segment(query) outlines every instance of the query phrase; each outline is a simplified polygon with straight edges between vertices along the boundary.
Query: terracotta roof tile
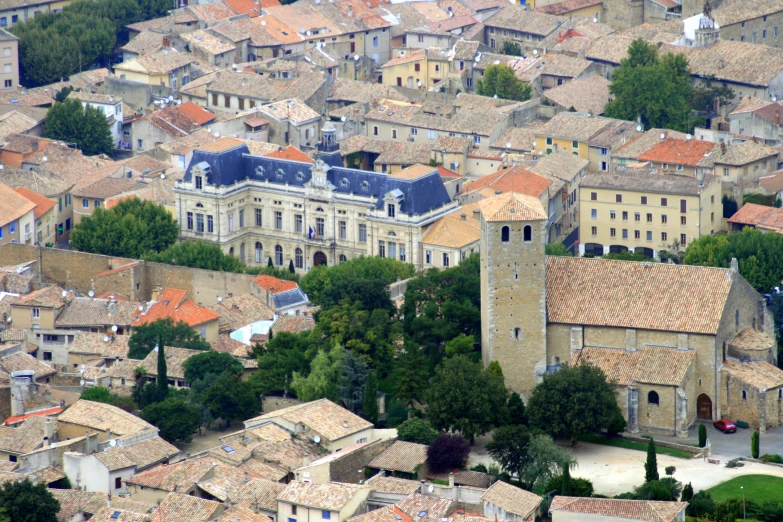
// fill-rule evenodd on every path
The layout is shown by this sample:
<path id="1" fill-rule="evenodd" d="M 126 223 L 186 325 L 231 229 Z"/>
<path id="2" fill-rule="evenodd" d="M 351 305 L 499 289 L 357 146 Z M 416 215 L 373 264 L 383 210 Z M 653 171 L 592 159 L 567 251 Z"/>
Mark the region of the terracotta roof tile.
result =
<path id="1" fill-rule="evenodd" d="M 537 198 L 523 194 L 510 192 L 485 199 L 479 201 L 479 206 L 485 221 L 511 221 L 534 220 L 546 220 L 547 216 L 540 202 Z"/>
<path id="2" fill-rule="evenodd" d="M 750 203 L 746 203 L 733 215 L 728 220 L 729 223 L 756 226 L 778 210 L 774 207 Z"/>
<path id="3" fill-rule="evenodd" d="M 177 493 L 171 493 L 165 497 L 151 517 L 151 522 L 185 522 L 204 521 L 212 519 L 216 514 L 221 512 L 223 508 L 221 503 L 209 500 L 202 499 L 194 496 Z"/>
<path id="4" fill-rule="evenodd" d="M 426 459 L 426 445 L 402 441 L 396 441 L 388 448 L 372 459 L 368 465 L 370 467 L 390 471 L 395 471 L 407 473 L 414 473 L 417 467 L 421 465 Z"/>
<path id="5" fill-rule="evenodd" d="M 486 187 L 489 187 L 502 192 L 514 192 L 540 198 L 541 194 L 546 192 L 549 186 L 552 182 L 547 178 L 515 166 L 482 177 L 475 181 L 468 184 L 464 187 L 463 193 L 467 194 Z"/>
<path id="6" fill-rule="evenodd" d="M 543 13 L 553 15 L 564 15 L 571 12 L 582 9 L 595 6 L 602 6 L 602 0 L 565 0 L 560 2 L 555 3 L 540 7 L 534 8 L 535 12 Z"/>
<path id="7" fill-rule="evenodd" d="M 738 379 L 762 391 L 764 391 L 783 386 L 783 370 L 780 369 L 764 361 L 758 361 L 743 363 L 734 359 L 728 358 L 723 364 L 721 371 L 726 372 L 734 378 Z"/>
<path id="8" fill-rule="evenodd" d="M 39 448 L 43 444 L 44 428 L 47 422 L 56 422 L 45 417 L 38 416 L 34 416 L 29 418 L 20 424 L 14 427 L 4 426 L 0 426 L 0 450 L 10 453 L 17 454 L 25 454 Z"/>
<path id="9" fill-rule="evenodd" d="M 334 511 L 340 511 L 344 506 L 358 495 L 360 491 L 367 488 L 361 485 L 332 482 L 319 484 L 293 481 L 278 495 L 278 501 L 286 502 L 318 509 Z"/>
<path id="10" fill-rule="evenodd" d="M 306 154 L 295 147 L 289 146 L 284 149 L 280 151 L 272 152 L 264 155 L 268 157 L 283 159 L 308 163 L 316 163 L 313 159 Z"/>
<path id="11" fill-rule="evenodd" d="M 587 173 L 583 177 L 579 187 L 623 190 L 650 193 L 658 193 L 697 196 L 702 192 L 704 188 L 720 182 L 720 177 L 706 175 L 701 182 L 692 176 L 662 173 L 652 173 L 646 169 L 628 169 L 622 170 L 618 169 L 613 173 Z"/>
<path id="12" fill-rule="evenodd" d="M 11 355 L 3 357 L 0 361 L 0 366 L 6 375 L 0 375 L 0 380 L 9 380 L 10 374 L 15 371 L 30 370 L 34 371 L 36 379 L 52 375 L 56 372 L 55 368 L 31 356 L 27 353 L 21 352 L 17 352 Z"/>
<path id="13" fill-rule="evenodd" d="M 164 491 L 185 491 L 191 487 L 211 470 L 213 466 L 213 459 L 208 457 L 201 457 L 186 460 L 171 464 L 159 466 L 136 474 L 126 480 L 127 483 Z"/>
<path id="14" fill-rule="evenodd" d="M 184 379 L 184 370 L 183 365 L 189 358 L 203 352 L 196 350 L 166 346 L 164 350 L 167 366 L 167 374 L 169 378 Z M 158 353 L 153 349 L 140 364 L 136 360 L 136 366 L 143 366 L 147 371 L 147 375 L 152 376 L 157 376 L 157 363 Z"/>
<path id="15" fill-rule="evenodd" d="M 22 217 L 36 208 L 36 203 L 28 199 L 7 185 L 0 183 L 0 225 L 3 226 Z"/>
<path id="16" fill-rule="evenodd" d="M 647 522 L 673 522 L 685 509 L 688 504 L 687 502 L 670 502 L 638 500 L 603 499 L 595 498 L 554 496 L 550 508 L 550 512 L 560 511 L 588 515 L 593 519 L 596 515 L 618 519 L 637 520 Z"/>
<path id="17" fill-rule="evenodd" d="M 312 330 L 315 326 L 315 322 L 312 317 L 304 316 L 298 316 L 286 314 L 278 316 L 271 328 L 275 334 L 282 332 L 297 333 Z"/>
<path id="18" fill-rule="evenodd" d="M 418 522 L 440 522 L 441 519 L 446 517 L 452 510 L 454 503 L 451 499 L 442 498 L 426 495 L 417 492 L 396 503 L 396 507 L 401 511 Z M 425 516 L 419 516 L 420 513 L 425 513 Z"/>
<path id="19" fill-rule="evenodd" d="M 57 204 L 54 201 L 42 195 L 32 191 L 24 187 L 20 187 L 13 189 L 17 192 L 35 204 L 34 212 L 34 216 L 36 219 L 40 217 Z"/>
<path id="20" fill-rule="evenodd" d="M 117 358 L 126 359 L 128 354 L 129 348 L 128 343 L 130 335 L 116 335 L 108 341 L 103 340 L 108 336 L 104 333 L 81 332 L 75 338 L 69 346 L 68 352 L 76 354 L 88 354 L 110 359 Z"/>
<path id="21" fill-rule="evenodd" d="M 123 436 L 135 434 L 150 430 L 156 430 L 156 428 L 142 419 L 111 405 L 84 400 L 79 400 L 58 417 L 58 421 L 70 423 L 88 427 L 100 432 L 108 430 L 119 436 Z"/>
<path id="22" fill-rule="evenodd" d="M 301 404 L 276 411 L 245 421 L 245 426 L 256 426 L 265 422 L 274 422 L 275 418 L 281 417 L 288 422 L 304 425 L 314 433 L 322 436 L 331 441 L 337 440 L 349 435 L 371 427 L 371 423 L 332 402 L 327 399 L 321 399 L 316 401 Z"/>
<path id="23" fill-rule="evenodd" d="M 715 148 L 715 143 L 695 139 L 687 140 L 669 138 L 651 148 L 638 156 L 638 160 L 670 164 L 696 166 L 703 160 L 705 156 Z"/>
<path id="24" fill-rule="evenodd" d="M 216 522 L 234 522 L 238 521 L 247 522 L 272 522 L 272 518 L 254 511 L 250 502 L 245 501 L 241 501 L 226 509 L 216 520 Z"/>
<path id="25" fill-rule="evenodd" d="M 539 496 L 533 493 L 514 486 L 501 481 L 497 481 L 482 495 L 481 499 L 486 502 L 490 502 L 501 508 L 507 513 L 511 513 L 524 520 L 535 510 L 536 510 L 543 499 Z"/>
<path id="26" fill-rule="evenodd" d="M 252 280 L 253 282 L 265 290 L 270 291 L 274 294 L 291 290 L 298 288 L 298 284 L 294 281 L 280 279 L 269 275 L 261 275 Z"/>
<path id="27" fill-rule="evenodd" d="M 199 305 L 190 299 L 186 298 L 186 291 L 172 288 L 167 288 L 160 292 L 158 301 L 154 302 L 137 320 L 134 324 L 147 324 L 155 321 L 159 319 L 170 318 L 176 323 L 182 321 L 191 326 L 197 326 L 218 319 L 219 315 L 211 309 Z"/>
<path id="28" fill-rule="evenodd" d="M 606 375 L 608 379 L 622 386 L 633 386 L 639 383 L 644 383 L 671 386 L 677 386 L 681 385 L 695 358 L 695 350 L 681 350 L 674 348 L 645 346 L 642 350 L 630 351 L 623 349 L 588 347 L 576 351 L 571 360 L 572 364 L 578 364 L 582 361 L 599 367 Z"/>
<path id="29" fill-rule="evenodd" d="M 415 480 L 410 480 L 386 476 L 382 476 L 380 472 L 365 482 L 374 492 L 381 493 L 385 493 L 409 495 L 420 490 L 420 483 Z"/>
<path id="30" fill-rule="evenodd" d="M 773 157 L 774 164 L 777 166 L 777 158 L 778 152 L 776 149 L 762 143 L 758 143 L 752 139 L 743 142 L 728 144 L 722 142 L 714 147 L 709 157 L 710 161 L 716 164 L 722 164 L 734 166 L 742 166 L 748 163 L 758 161 L 767 158 Z"/>
<path id="31" fill-rule="evenodd" d="M 452 248 L 461 248 L 480 240 L 480 221 L 474 217 L 474 210 L 479 208 L 478 202 L 468 205 L 464 205 L 460 208 L 439 219 L 429 227 L 420 240 L 422 244 L 434 245 Z"/>
<path id="32" fill-rule="evenodd" d="M 609 86 L 610 82 L 598 74 L 593 73 L 584 77 L 575 79 L 557 87 L 544 91 L 543 96 L 566 109 L 573 107 L 579 112 L 584 112 L 596 115 L 602 114 L 609 100 Z"/>
<path id="33" fill-rule="evenodd" d="M 566 18 L 527 10 L 519 5 L 508 5 L 501 9 L 493 16 L 484 21 L 485 26 L 506 29 L 528 33 L 544 37 L 547 36 L 556 30 L 565 22 Z"/>
<path id="34" fill-rule="evenodd" d="M 744 351 L 767 351 L 774 347 L 775 342 L 774 339 L 762 332 L 760 332 L 751 327 L 747 327 L 738 334 L 729 342 L 729 346 Z"/>
<path id="35" fill-rule="evenodd" d="M 238 502 L 248 502 L 256 506 L 260 509 L 277 512 L 277 497 L 286 488 L 286 484 L 264 479 L 251 478 L 240 486 L 232 498 Z"/>

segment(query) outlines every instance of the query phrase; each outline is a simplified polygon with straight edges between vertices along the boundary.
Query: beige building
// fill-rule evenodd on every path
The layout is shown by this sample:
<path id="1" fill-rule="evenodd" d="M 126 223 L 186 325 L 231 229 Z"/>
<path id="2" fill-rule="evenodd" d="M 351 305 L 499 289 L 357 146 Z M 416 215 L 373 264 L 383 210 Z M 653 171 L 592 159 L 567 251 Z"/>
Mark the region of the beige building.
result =
<path id="1" fill-rule="evenodd" d="M 403 87 L 414 89 L 431 90 L 446 79 L 449 73 L 450 63 L 450 58 L 446 49 L 435 47 L 428 47 L 409 51 L 402 55 L 387 62 L 382 66 L 383 76 L 383 85 Z"/>
<path id="2" fill-rule="evenodd" d="M 15 328 L 46 329 L 55 329 L 55 320 L 65 305 L 73 299 L 73 295 L 66 292 L 59 286 L 48 286 L 21 297 L 18 302 L 11 304 L 11 314 L 12 322 Z"/>
<path id="3" fill-rule="evenodd" d="M 682 251 L 695 239 L 722 231 L 722 216 L 723 210 L 721 184 L 717 176 L 706 176 L 700 181 L 692 177 L 646 169 L 616 169 L 614 174 L 602 173 L 589 173 L 582 179 L 580 189 L 580 232 L 579 251 L 581 255 L 590 254 L 598 257 L 606 253 L 641 252 L 652 258 L 657 258 L 660 251 Z"/>
<path id="4" fill-rule="evenodd" d="M 368 486 L 333 482 L 321 484 L 315 484 L 307 482 L 293 481 L 278 495 L 278 520 L 297 521 L 317 521 L 344 522 L 354 515 L 366 501 L 371 490 Z"/>
<path id="5" fill-rule="evenodd" d="M 56 203 L 50 199 L 42 195 L 32 191 L 24 187 L 17 187 L 16 192 L 35 204 L 33 212 L 35 221 L 35 234 L 36 232 L 35 244 L 46 246 L 51 246 L 55 243 L 56 223 Z"/>
<path id="6" fill-rule="evenodd" d="M 149 85 L 170 87 L 174 89 L 186 85 L 191 79 L 191 63 L 195 61 L 194 56 L 188 53 L 180 52 L 173 48 L 168 48 L 157 52 L 139 57 L 129 62 L 124 62 L 115 66 L 115 75 L 121 79 L 143 83 Z"/>
<path id="7" fill-rule="evenodd" d="M 286 267 L 292 261 L 297 272 L 303 273 L 314 266 L 337 263 L 361 255 L 389 257 L 417 264 L 420 238 L 428 225 L 458 206 L 451 200 L 436 167 L 414 166 L 391 175 L 329 166 L 319 160 L 314 164 L 284 159 L 249 155 L 245 145 L 216 153 L 196 150 L 183 180 L 176 183 L 174 190 L 178 198 L 177 210 L 182 239 L 201 239 L 218 243 L 225 251 L 252 265 L 265 264 L 270 257 L 276 267 Z"/>
<path id="8" fill-rule="evenodd" d="M 615 392 L 631 433 L 643 431 L 685 436 L 696 419 L 720 419 L 732 412 L 736 420 L 745 420 L 760 431 L 781 424 L 780 402 L 769 403 L 770 397 L 783 396 L 783 371 L 774 366 L 776 355 L 771 315 L 760 295 L 738 274 L 736 259 L 729 269 L 668 264 L 544 256 L 546 215 L 536 198 L 515 194 L 505 194 L 482 200 L 481 274 L 482 306 L 482 353 L 485 366 L 495 359 L 501 364 L 509 388 L 527 397 L 547 372 L 555 371 L 565 362 L 595 364 L 616 380 Z"/>
<path id="9" fill-rule="evenodd" d="M 4 29 L 0 29 L 0 48 L 2 48 L 2 59 L 3 69 L 0 73 L 0 91 L 5 90 L 15 90 L 20 86 L 19 81 L 19 72 L 18 49 L 19 38 Z M 0 16 L 0 20 L 3 20 L 2 16 Z"/>
<path id="10" fill-rule="evenodd" d="M 115 438 L 140 434 L 151 430 L 157 432 L 157 428 L 138 417 L 112 405 L 84 400 L 80 400 L 71 406 L 57 418 L 58 427 L 61 438 L 75 438 L 90 434 L 97 434 L 99 441 L 104 442 Z"/>
<path id="11" fill-rule="evenodd" d="M 269 126 L 268 141 L 284 147 L 290 145 L 297 148 L 317 146 L 321 133 L 321 115 L 306 105 L 301 99 L 289 99 L 279 101 L 258 107 L 259 115 L 267 120 Z"/>
<path id="12" fill-rule="evenodd" d="M 513 4 L 500 10 L 496 14 L 485 21 L 484 26 L 483 43 L 494 50 L 501 50 L 505 41 L 519 44 L 524 52 L 530 52 L 537 47 L 537 43 L 558 30 L 567 18 L 527 10 L 522 6 Z"/>
<path id="13" fill-rule="evenodd" d="M 6 185 L 0 184 L 0 245 L 12 243 L 35 244 L 35 220 L 34 211 L 36 204 Z"/>
<path id="14" fill-rule="evenodd" d="M 762 143 L 758 143 L 754 140 L 748 140 L 743 142 L 729 144 L 722 142 L 712 150 L 709 159 L 713 164 L 713 173 L 720 178 L 726 188 L 737 186 L 755 186 L 762 176 L 766 176 L 778 170 L 778 150 Z"/>
<path id="15" fill-rule="evenodd" d="M 480 237 L 480 215 L 477 203 L 464 205 L 438 220 L 429 228 L 420 241 L 419 270 L 427 269 L 432 267 L 445 268 L 456 266 L 467 257 L 478 252 Z"/>

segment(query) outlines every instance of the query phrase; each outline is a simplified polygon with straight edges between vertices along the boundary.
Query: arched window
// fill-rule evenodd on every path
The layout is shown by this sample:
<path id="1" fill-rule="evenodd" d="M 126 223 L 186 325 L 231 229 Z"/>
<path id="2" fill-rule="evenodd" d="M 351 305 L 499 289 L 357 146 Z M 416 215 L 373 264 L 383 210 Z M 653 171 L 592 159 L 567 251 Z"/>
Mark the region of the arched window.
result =
<path id="1" fill-rule="evenodd" d="M 317 212 L 319 212 L 323 213 L 324 211 L 324 209 L 320 207 L 318 207 L 314 210 Z"/>
<path id="2" fill-rule="evenodd" d="M 738 327 L 739 325 L 739 312 L 738 310 L 739 309 L 735 310 L 735 327 Z"/>
<path id="3" fill-rule="evenodd" d="M 747 392 L 746 390 L 742 390 L 742 400 L 745 401 L 747 400 Z"/>
<path id="4" fill-rule="evenodd" d="M 530 225 L 526 225 L 523 230 L 523 239 L 526 243 L 532 241 L 532 228 Z"/>
<path id="5" fill-rule="evenodd" d="M 257 263 L 261 263 L 263 258 L 263 246 L 260 242 L 256 242 L 255 245 L 255 262 Z"/>
<path id="6" fill-rule="evenodd" d="M 504 242 L 508 242 L 510 239 L 510 227 L 508 226 L 503 226 L 501 230 L 501 241 Z"/>
<path id="7" fill-rule="evenodd" d="M 339 262 L 342 263 L 346 262 L 347 261 L 347 257 L 343 254 L 342 253 L 339 257 Z"/>
<path id="8" fill-rule="evenodd" d="M 648 394 L 648 404 L 653 404 L 658 405 L 659 403 L 659 397 L 658 393 L 654 391 L 650 391 Z"/>
<path id="9" fill-rule="evenodd" d="M 559 365 L 560 363 L 560 358 L 559 356 L 555 356 L 555 361 L 554 361 L 556 365 Z"/>
<path id="10" fill-rule="evenodd" d="M 517 339 L 517 340 L 521 338 L 522 333 L 521 332 L 521 328 L 517 327 L 515 328 L 514 329 L 514 338 Z"/>
<path id="11" fill-rule="evenodd" d="M 234 255 L 234 249 L 235 248 L 231 247 L 229 249 L 229 255 Z"/>
<path id="12" fill-rule="evenodd" d="M 300 248 L 296 248 L 295 251 L 295 267 L 300 269 L 303 268 L 303 252 Z"/>
<path id="13" fill-rule="evenodd" d="M 275 249 L 275 264 L 279 266 L 283 266 L 283 250 L 281 246 L 276 244 Z"/>

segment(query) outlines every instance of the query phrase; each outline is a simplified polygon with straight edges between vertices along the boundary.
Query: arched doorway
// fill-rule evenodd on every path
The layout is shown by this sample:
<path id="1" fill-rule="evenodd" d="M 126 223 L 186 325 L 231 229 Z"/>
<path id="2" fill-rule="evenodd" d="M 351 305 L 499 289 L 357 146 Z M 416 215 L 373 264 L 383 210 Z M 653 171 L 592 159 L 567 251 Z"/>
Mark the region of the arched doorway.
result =
<path id="1" fill-rule="evenodd" d="M 604 255 L 604 248 L 602 244 L 594 243 L 585 243 L 584 254 L 589 256 L 591 255 L 595 257 L 600 257 Z"/>
<path id="2" fill-rule="evenodd" d="M 327 265 L 327 256 L 323 252 L 319 251 L 314 254 L 313 259 L 313 266 Z"/>
<path id="3" fill-rule="evenodd" d="M 712 402 L 710 398 L 705 394 L 700 394 L 697 399 L 697 419 L 712 420 Z"/>
<path id="4" fill-rule="evenodd" d="M 639 252 L 649 258 L 653 258 L 654 256 L 654 250 L 650 248 L 642 247 L 636 247 L 634 251 L 635 253 Z"/>
<path id="5" fill-rule="evenodd" d="M 610 248 L 610 253 L 624 253 L 628 252 L 628 247 L 621 245 L 611 245 Z"/>

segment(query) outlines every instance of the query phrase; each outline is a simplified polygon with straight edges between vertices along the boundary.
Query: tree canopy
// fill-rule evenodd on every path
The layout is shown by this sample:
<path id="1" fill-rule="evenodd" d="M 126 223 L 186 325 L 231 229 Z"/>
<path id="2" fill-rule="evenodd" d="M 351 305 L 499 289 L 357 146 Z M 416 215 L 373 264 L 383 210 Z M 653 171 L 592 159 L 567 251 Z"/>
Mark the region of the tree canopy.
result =
<path id="1" fill-rule="evenodd" d="M 429 420 L 436 429 L 458 431 L 473 442 L 476 435 L 482 435 L 494 427 L 499 426 L 506 417 L 505 408 L 508 394 L 502 378 L 492 374 L 463 355 L 457 355 L 443 361 L 436 371 L 426 396 L 428 405 L 427 414 Z"/>
<path id="2" fill-rule="evenodd" d="M 313 267 L 300 281 L 300 285 L 303 290 L 315 304 L 321 304 L 321 293 L 330 289 L 334 289 L 324 297 L 328 299 L 327 304 L 338 303 L 343 300 L 344 295 L 353 296 L 362 291 L 351 284 L 355 281 L 363 280 L 372 281 L 381 281 L 383 285 L 388 285 L 400 279 L 406 279 L 412 277 L 415 273 L 415 267 L 411 264 L 388 258 L 361 256 L 336 265 Z M 365 296 L 369 299 L 377 299 L 379 296 Z"/>
<path id="3" fill-rule="evenodd" d="M 294 373 L 305 377 L 309 372 L 309 361 L 306 355 L 309 345 L 309 332 L 296 333 L 280 332 L 270 339 L 262 346 L 256 344 L 254 351 L 258 361 L 258 370 L 251 375 L 250 381 L 256 392 L 261 395 L 267 395 L 278 392 L 290 392 Z"/>
<path id="4" fill-rule="evenodd" d="M 339 398 L 338 388 L 340 380 L 340 367 L 344 349 L 338 343 L 330 351 L 320 350 L 311 362 L 309 375 L 305 376 L 297 372 L 293 373 L 291 387 L 299 399 L 306 402 L 324 398 L 337 402 Z"/>
<path id="5" fill-rule="evenodd" d="M 4 482 L 0 488 L 0 513 L 4 513 L 13 522 L 57 522 L 57 514 L 61 507 L 59 501 L 53 496 L 44 483 L 33 485 L 29 479 L 18 482 Z"/>
<path id="6" fill-rule="evenodd" d="M 212 385 L 201 393 L 198 399 L 211 413 L 214 418 L 222 418 L 229 423 L 233 421 L 242 421 L 258 415 L 260 408 L 258 400 L 249 382 L 240 380 L 238 376 L 225 371 L 213 381 Z"/>
<path id="7" fill-rule="evenodd" d="M 605 375 L 598 367 L 585 363 L 572 366 L 565 364 L 559 371 L 544 375 L 543 381 L 535 387 L 528 402 L 526 413 L 531 424 L 557 439 L 568 439 L 575 442 L 580 435 L 600 430 L 608 426 L 617 405 L 614 392 Z"/>
<path id="8" fill-rule="evenodd" d="M 780 286 L 780 282 L 783 277 L 783 235 L 766 233 L 747 226 L 739 233 L 722 234 L 702 236 L 687 247 L 683 262 L 686 264 L 729 268 L 732 257 L 738 259 L 740 273 L 751 286 L 761 293 L 766 293 L 776 286 Z"/>
<path id="9" fill-rule="evenodd" d="M 110 124 L 105 114 L 99 108 L 87 106 L 83 107 L 81 101 L 74 99 L 67 99 L 64 101 L 53 104 L 47 112 L 46 125 L 44 136 L 51 139 L 74 143 L 85 155 L 110 154 L 114 147 Z"/>
<path id="10" fill-rule="evenodd" d="M 134 326 L 129 342 L 129 349 L 128 358 L 133 359 L 144 359 L 158 344 L 162 340 L 164 346 L 168 346 L 198 350 L 210 350 L 210 345 L 188 325 L 181 321 L 175 325 L 170 318 L 156 320 L 148 324 Z"/>
<path id="11" fill-rule="evenodd" d="M 432 443 L 438 436 L 438 432 L 432 426 L 428 420 L 415 417 L 402 422 L 397 428 L 398 440 L 428 445 Z"/>
<path id="12" fill-rule="evenodd" d="M 184 375 L 187 382 L 192 382 L 203 379 L 208 374 L 220 375 L 226 371 L 234 375 L 241 375 L 244 368 L 241 362 L 229 354 L 210 350 L 190 357 L 183 363 Z"/>
<path id="13" fill-rule="evenodd" d="M 692 109 L 693 93 L 688 62 L 684 55 L 669 53 L 659 57 L 657 45 L 639 38 L 630 44 L 627 57 L 621 60 L 620 65 L 612 74 L 612 82 L 609 88 L 612 99 L 605 107 L 604 114 L 609 117 L 633 121 L 640 118 L 645 128 L 662 128 L 690 132 L 697 120 L 691 116 Z"/>
<path id="14" fill-rule="evenodd" d="M 513 70 L 509 65 L 503 64 L 493 64 L 486 67 L 483 78 L 478 80 L 477 85 L 477 93 L 484 96 L 496 96 L 502 99 L 520 101 L 525 101 L 530 99 L 532 95 L 532 89 L 531 85 L 518 79 L 515 75 Z"/>
<path id="15" fill-rule="evenodd" d="M 164 250 L 175 242 L 179 232 L 178 225 L 169 211 L 159 204 L 137 198 L 131 198 L 122 201 L 111 209 L 97 208 L 91 216 L 85 216 L 79 224 L 75 226 L 71 234 L 71 243 L 74 249 L 90 253 L 139 259 L 149 252 L 159 252 Z"/>
<path id="16" fill-rule="evenodd" d="M 225 254 L 219 245 L 203 241 L 184 241 L 184 242 L 172 245 L 160 252 L 149 252 L 144 256 L 144 260 L 210 270 L 241 273 L 245 271 L 246 267 L 237 257 Z"/>
<path id="17" fill-rule="evenodd" d="M 159 428 L 159 436 L 170 443 L 183 442 L 190 442 L 192 436 L 198 429 L 201 422 L 201 414 L 197 408 L 187 403 L 182 397 L 169 397 L 162 401 L 149 404 L 142 410 L 141 418 Z"/>
<path id="18" fill-rule="evenodd" d="M 466 439 L 459 434 L 451 433 L 442 433 L 427 447 L 427 463 L 431 471 L 438 473 L 454 469 L 463 467 L 470 453 L 470 445 Z"/>

